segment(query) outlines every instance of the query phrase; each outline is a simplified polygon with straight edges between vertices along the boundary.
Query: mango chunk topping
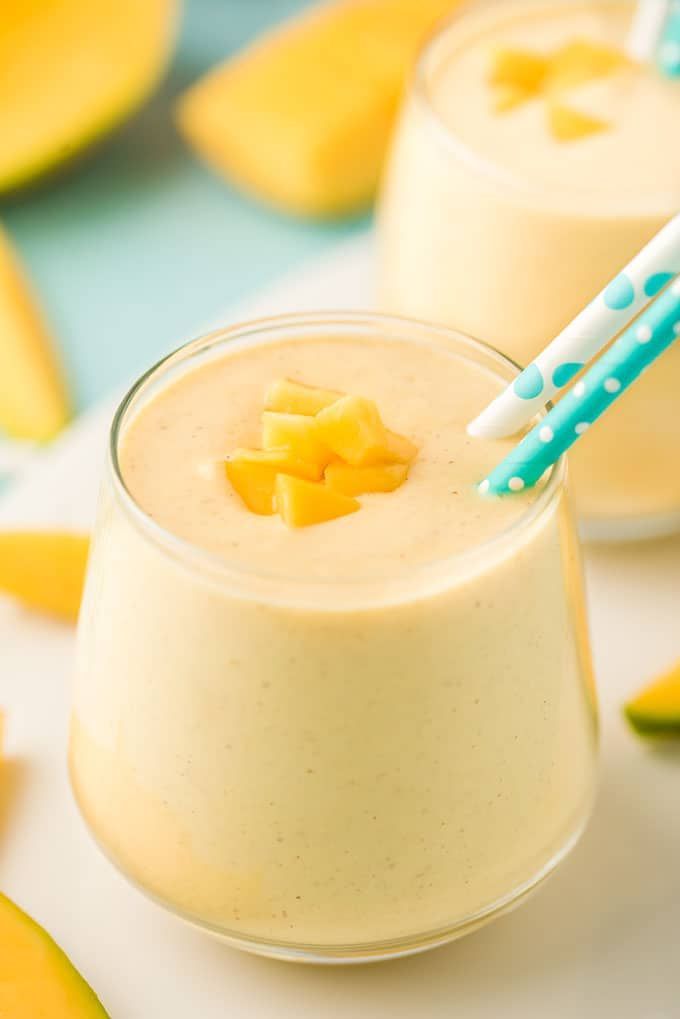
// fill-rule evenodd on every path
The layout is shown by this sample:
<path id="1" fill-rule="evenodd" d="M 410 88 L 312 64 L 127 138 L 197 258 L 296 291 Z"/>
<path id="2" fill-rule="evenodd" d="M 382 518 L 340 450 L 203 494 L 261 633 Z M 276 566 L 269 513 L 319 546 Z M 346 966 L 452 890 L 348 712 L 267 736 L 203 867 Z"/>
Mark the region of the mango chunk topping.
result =
<path id="1" fill-rule="evenodd" d="M 499 47 L 493 52 L 490 76 L 491 84 L 499 86 L 507 86 L 524 89 L 530 92 L 537 92 L 543 84 L 550 68 L 550 61 L 549 57 L 530 51 L 506 47 Z"/>
<path id="2" fill-rule="evenodd" d="M 550 128 L 553 135 L 558 141 L 574 141 L 606 130 L 609 126 L 606 121 L 567 106 L 561 103 L 553 101 L 548 105 L 548 113 Z"/>
<path id="3" fill-rule="evenodd" d="M 417 455 L 418 447 L 408 438 L 390 430 L 384 424 L 376 404 L 372 400 L 327 389 L 321 389 L 283 378 L 271 384 L 265 396 L 265 409 L 262 415 L 262 449 L 235 449 L 224 462 L 227 479 L 248 510 L 263 517 L 278 514 L 289 527 L 301 527 L 324 522 L 353 513 L 361 508 L 355 495 L 393 492 L 407 480 L 410 465 Z"/>
<path id="4" fill-rule="evenodd" d="M 608 76 L 633 65 L 625 53 L 621 50 L 585 39 L 573 39 L 548 55 L 503 47 L 494 50 L 488 79 L 493 90 L 492 107 L 497 114 L 507 113 L 532 98 L 545 98 L 548 102 L 548 126 L 557 141 L 574 141 L 608 129 L 610 125 L 605 120 L 563 104 L 561 98 L 565 92 L 596 79 Z"/>
<path id="5" fill-rule="evenodd" d="M 546 81 L 546 86 L 549 92 L 558 92 L 577 87 L 599 77 L 604 77 L 630 66 L 631 62 L 623 51 L 586 40 L 576 39 L 559 48 L 551 59 Z"/>
<path id="6" fill-rule="evenodd" d="M 279 474 L 276 479 L 275 497 L 277 510 L 285 523 L 291 527 L 302 527 L 329 521 L 353 513 L 360 509 L 360 503 L 355 499 L 336 491 L 326 484 L 306 481 L 284 474 Z"/>
<path id="7" fill-rule="evenodd" d="M 625 715 L 635 731 L 644 736 L 675 737 L 680 739 L 680 661 L 671 669 L 645 688 L 625 705 Z"/>
<path id="8" fill-rule="evenodd" d="M 313 416 L 342 397 L 343 393 L 335 391 L 313 387 L 288 379 L 276 380 L 269 388 L 265 398 L 265 410 L 270 411 Z"/>
<path id="9" fill-rule="evenodd" d="M 348 496 L 356 496 L 369 493 L 385 493 L 394 491 L 406 481 L 408 473 L 408 467 L 404 464 L 380 464 L 372 466 L 357 467 L 338 462 L 331 464 L 326 468 L 324 477 L 328 485 L 335 491 Z"/>
<path id="10" fill-rule="evenodd" d="M 318 466 L 320 474 L 332 457 L 332 452 L 325 442 L 316 417 L 289 413 L 282 413 L 265 411 L 262 416 L 262 440 L 264 449 L 288 449 L 294 457 Z"/>

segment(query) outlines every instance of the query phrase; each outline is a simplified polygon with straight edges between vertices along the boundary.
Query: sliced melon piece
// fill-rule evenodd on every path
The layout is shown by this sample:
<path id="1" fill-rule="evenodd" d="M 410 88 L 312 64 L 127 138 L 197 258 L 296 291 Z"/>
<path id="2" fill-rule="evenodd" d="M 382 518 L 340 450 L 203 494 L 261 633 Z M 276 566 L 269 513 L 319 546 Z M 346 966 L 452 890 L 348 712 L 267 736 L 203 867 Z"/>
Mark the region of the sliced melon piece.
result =
<path id="1" fill-rule="evenodd" d="M 403 464 L 385 464 L 363 467 L 357 467 L 337 462 L 330 464 L 325 471 L 325 479 L 328 485 L 336 491 L 349 496 L 356 496 L 369 493 L 384 493 L 393 492 L 405 482 L 408 474 L 408 467 Z"/>
<path id="2" fill-rule="evenodd" d="M 531 51 L 502 46 L 493 51 L 489 78 L 492 85 L 501 86 L 524 90 L 530 93 L 537 93 L 541 88 L 546 78 L 550 65 L 550 58 L 541 54 Z"/>
<path id="3" fill-rule="evenodd" d="M 575 141 L 609 129 L 609 123 L 594 116 L 572 108 L 556 101 L 551 101 L 548 105 L 549 126 L 552 134 L 558 141 Z"/>
<path id="4" fill-rule="evenodd" d="M 94 992 L 46 931 L 4 895 L 0 894 L 0 1016 L 10 1019 L 101 1019 L 107 1019 L 107 1014 Z"/>
<path id="5" fill-rule="evenodd" d="M 0 533 L 0 591 L 17 598 L 30 607 L 70 620 L 77 619 L 81 600 L 89 549 L 88 536 L 67 532 L 9 531 Z"/>
<path id="6" fill-rule="evenodd" d="M 276 479 L 275 496 L 277 509 L 284 522 L 289 526 L 295 528 L 313 525 L 332 520 L 356 512 L 360 507 L 359 502 L 334 490 L 323 483 L 309 482 L 287 475 L 279 474 Z"/>
<path id="7" fill-rule="evenodd" d="M 274 488 L 277 474 L 282 473 L 290 474 L 308 480 L 320 480 L 322 468 L 314 464 L 306 463 L 296 458 L 286 449 L 256 450 L 236 449 L 226 463 L 226 471 L 228 479 L 249 510 L 260 515 L 271 515 L 275 512 L 274 501 Z"/>
<path id="8" fill-rule="evenodd" d="M 67 159 L 119 123 L 145 98 L 157 80 L 167 60 L 177 18 L 177 0 L 24 0 L 4 0 L 0 14 L 0 66 L 3 86 L 0 90 L 0 191 L 14 189 Z"/>
<path id="9" fill-rule="evenodd" d="M 385 459 L 388 444 L 387 433 L 376 404 L 371 400 L 357 396 L 345 396 L 319 413 L 316 418 L 321 438 L 334 453 L 347 463 L 356 466 L 364 466 L 377 463 Z"/>
<path id="10" fill-rule="evenodd" d="M 332 458 L 332 452 L 324 441 L 316 418 L 303 415 L 265 411 L 262 416 L 262 441 L 265 449 L 276 449 L 285 448 L 297 459 L 318 467 L 319 475 Z"/>
<path id="11" fill-rule="evenodd" d="M 546 79 L 546 86 L 549 92 L 556 93 L 577 87 L 595 79 L 609 75 L 632 65 L 626 54 L 621 50 L 588 40 L 576 39 L 562 46 L 552 57 Z"/>
<path id="12" fill-rule="evenodd" d="M 282 379 L 275 382 L 269 387 L 265 399 L 265 410 L 270 411 L 313 416 L 326 407 L 335 402 L 345 394 L 340 392 L 318 388 L 287 379 Z"/>
<path id="13" fill-rule="evenodd" d="M 632 727 L 641 735 L 650 736 L 680 737 L 680 663 L 679 663 L 642 691 L 625 705 L 625 714 Z"/>
<path id="14" fill-rule="evenodd" d="M 51 438 L 64 426 L 69 416 L 69 405 L 64 383 L 45 324 L 7 237 L 0 230 L 0 428 L 11 437 L 41 441 Z"/>
<path id="15" fill-rule="evenodd" d="M 374 196 L 405 82 L 422 42 L 439 18 L 459 7 L 460 0 L 337 0 L 317 6 L 273 31 L 195 84 L 182 98 L 176 110 L 181 131 L 203 159 L 242 188 L 287 211 L 313 215 L 336 215 L 366 207 Z"/>

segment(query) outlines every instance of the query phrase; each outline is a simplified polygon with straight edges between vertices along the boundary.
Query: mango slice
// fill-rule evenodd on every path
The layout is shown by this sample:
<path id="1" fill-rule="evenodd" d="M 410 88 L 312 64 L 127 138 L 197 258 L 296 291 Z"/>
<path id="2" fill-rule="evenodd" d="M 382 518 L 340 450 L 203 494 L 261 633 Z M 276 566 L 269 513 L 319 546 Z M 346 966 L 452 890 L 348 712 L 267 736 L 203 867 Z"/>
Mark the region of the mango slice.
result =
<path id="1" fill-rule="evenodd" d="M 321 438 L 334 453 L 347 463 L 356 466 L 364 466 L 377 463 L 386 458 L 388 440 L 387 431 L 382 421 L 376 405 L 373 401 L 357 396 L 345 396 L 319 413 L 316 418 Z"/>
<path id="2" fill-rule="evenodd" d="M 489 78 L 492 85 L 501 86 L 524 90 L 530 93 L 537 93 L 541 88 L 546 78 L 550 65 L 550 57 L 531 51 L 507 47 L 499 47 L 493 52 Z"/>
<path id="3" fill-rule="evenodd" d="M 574 109 L 556 101 L 551 101 L 548 105 L 548 116 L 550 129 L 554 137 L 560 141 L 572 141 L 581 139 L 609 129 L 609 124 L 604 120 Z"/>
<path id="4" fill-rule="evenodd" d="M 11 437 L 41 441 L 50 439 L 64 426 L 69 416 L 69 404 L 63 379 L 58 365 L 47 329 L 6 235 L 0 230 L 0 428 Z"/>
<path id="5" fill-rule="evenodd" d="M 253 512 L 260 515 L 271 515 L 275 512 L 274 501 L 274 493 L 276 477 L 278 473 L 285 473 L 309 480 L 319 480 L 322 473 L 321 467 L 296 459 L 288 449 L 256 450 L 236 449 L 226 463 L 226 471 L 228 479 L 247 507 Z"/>
<path id="6" fill-rule="evenodd" d="M 68 620 L 76 620 L 79 611 L 89 550 L 89 539 L 84 535 L 67 532 L 12 531 L 0 533 L 0 591 L 19 599 L 28 606 Z"/>
<path id="7" fill-rule="evenodd" d="M 623 51 L 587 40 L 577 39 L 564 45 L 552 57 L 546 79 L 547 92 L 558 93 L 579 86 L 599 77 L 604 77 L 631 65 L 631 61 Z"/>
<path id="8" fill-rule="evenodd" d="M 332 463 L 325 470 L 325 479 L 328 485 L 335 491 L 350 496 L 356 496 L 369 493 L 384 493 L 393 492 L 405 482 L 408 474 L 408 467 L 403 464 L 386 464 L 364 467 L 356 467 L 341 463 Z"/>
<path id="9" fill-rule="evenodd" d="M 0 191 L 15 189 L 69 158 L 121 122 L 148 95 L 166 63 L 174 34 L 178 4 L 174 0 L 27 0 L 3 0 L 0 15 L 0 65 L 3 83 L 0 92 Z"/>
<path id="10" fill-rule="evenodd" d="M 0 1016 L 10 1019 L 103 1019 L 107 1019 L 107 1014 L 97 996 L 46 931 L 4 895 L 0 895 Z"/>
<path id="11" fill-rule="evenodd" d="M 317 418 L 303 415 L 265 411 L 262 416 L 262 442 L 265 449 L 285 448 L 297 459 L 316 466 L 320 473 L 332 458 L 332 452 L 324 440 L 318 425 Z"/>
<path id="12" fill-rule="evenodd" d="M 326 522 L 356 512 L 360 507 L 358 501 L 334 490 L 325 484 L 305 481 L 288 475 L 279 474 L 276 479 L 275 496 L 277 509 L 282 519 L 289 527 L 298 528 Z"/>
<path id="13" fill-rule="evenodd" d="M 625 714 L 633 729 L 643 736 L 676 737 L 680 738 L 680 662 L 642 691 L 625 705 Z"/>
<path id="14" fill-rule="evenodd" d="M 265 399 L 265 410 L 302 415 L 313 416 L 342 397 L 343 393 L 335 391 L 317 388 L 287 379 L 282 379 L 275 382 L 269 387 Z"/>
<path id="15" fill-rule="evenodd" d="M 187 141 L 208 164 L 242 188 L 284 210 L 306 215 L 333 216 L 365 208 L 374 197 L 406 78 L 423 41 L 438 19 L 459 7 L 461 0 L 330 0 L 276 29 L 192 86 L 176 107 L 179 126 Z"/>

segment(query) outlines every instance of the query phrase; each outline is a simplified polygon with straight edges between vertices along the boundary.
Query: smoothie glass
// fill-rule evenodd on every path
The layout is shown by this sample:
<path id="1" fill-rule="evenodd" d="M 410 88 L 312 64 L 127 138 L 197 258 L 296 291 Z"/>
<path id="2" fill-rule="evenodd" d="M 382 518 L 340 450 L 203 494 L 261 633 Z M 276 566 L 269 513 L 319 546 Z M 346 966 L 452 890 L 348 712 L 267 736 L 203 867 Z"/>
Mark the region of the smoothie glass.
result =
<path id="1" fill-rule="evenodd" d="M 680 208 L 680 137 L 674 126 L 680 119 L 680 83 L 662 80 L 654 71 L 634 71 L 642 77 L 596 83 L 588 100 L 610 103 L 613 127 L 594 138 L 563 144 L 550 137 L 540 100 L 510 114 L 493 115 L 486 80 L 490 49 L 497 43 L 548 51 L 579 36 L 622 47 L 634 10 L 630 0 L 505 0 L 501 3 L 472 4 L 442 28 L 424 50 L 405 103 L 384 182 L 379 221 L 382 305 L 390 311 L 450 325 L 486 340 L 525 366 Z M 677 344 L 569 454 L 577 504 L 586 536 L 598 539 L 638 538 L 670 532 L 680 527 L 680 348 Z M 440 94 L 448 74 L 449 92 Z"/>
<path id="2" fill-rule="evenodd" d="M 71 781 L 83 816 L 103 850 L 129 879 L 167 908 L 243 949 L 291 960 L 323 962 L 364 961 L 418 951 L 456 938 L 507 909 L 542 881 L 573 846 L 585 824 L 593 798 L 597 724 L 577 543 L 567 498 L 564 461 L 513 525 L 451 558 L 381 577 L 328 580 L 276 576 L 232 564 L 164 531 L 132 500 L 119 469 L 119 448 L 131 421 L 146 403 L 185 372 L 238 346 L 324 336 L 438 345 L 507 383 L 517 368 L 498 353 L 457 333 L 405 320 L 360 314 L 307 315 L 280 317 L 221 331 L 189 344 L 156 366 L 128 393 L 115 418 L 80 624 L 70 744 Z"/>

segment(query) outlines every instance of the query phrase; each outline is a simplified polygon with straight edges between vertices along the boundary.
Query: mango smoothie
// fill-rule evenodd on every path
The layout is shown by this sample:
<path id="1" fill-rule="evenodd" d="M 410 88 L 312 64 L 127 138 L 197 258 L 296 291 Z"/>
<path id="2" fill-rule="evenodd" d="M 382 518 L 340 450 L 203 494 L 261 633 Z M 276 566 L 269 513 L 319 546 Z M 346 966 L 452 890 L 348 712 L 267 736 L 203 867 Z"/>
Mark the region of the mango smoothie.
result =
<path id="1" fill-rule="evenodd" d="M 623 50 L 634 6 L 625 0 L 508 0 L 477 6 L 450 22 L 426 49 L 400 122 L 383 191 L 380 238 L 382 303 L 390 310 L 454 326 L 495 346 L 520 363 L 526 365 L 680 208 L 680 83 L 662 77 L 655 69 L 626 62 Z M 577 506 L 594 537 L 631 537 L 671 530 L 680 525 L 680 475 L 674 467 L 680 456 L 680 348 L 671 350 L 571 454 Z M 539 60 L 572 57 L 571 84 L 541 89 L 521 100 L 493 87 L 494 61 L 506 51 L 519 51 Z M 569 117 L 586 118 L 583 134 L 563 119 Z"/>
<path id="2" fill-rule="evenodd" d="M 596 748 L 596 711 L 583 606 L 579 557 L 560 462 L 541 486 L 505 499 L 483 499 L 475 484 L 509 447 L 509 441 L 471 440 L 464 426 L 515 372 L 511 365 L 492 351 L 449 331 L 374 315 L 285 316 L 212 335 L 177 352 L 141 380 L 121 407 L 116 422 L 80 624 L 70 748 L 72 785 L 86 821 L 108 855 L 135 883 L 171 909 L 248 950 L 313 961 L 367 959 L 416 950 L 454 938 L 506 908 L 548 875 L 578 837 L 592 802 Z M 374 400 L 385 422 L 418 449 L 397 489 L 360 495 L 358 511 L 313 526 L 287 527 L 280 515 L 251 512 L 225 474 L 228 452 L 261 443 L 263 395 L 281 378 Z"/>

